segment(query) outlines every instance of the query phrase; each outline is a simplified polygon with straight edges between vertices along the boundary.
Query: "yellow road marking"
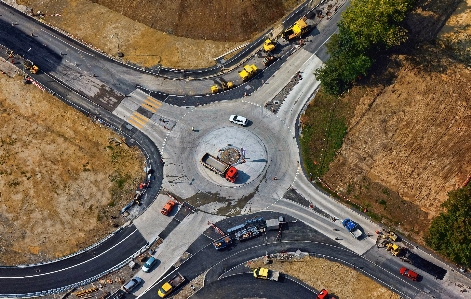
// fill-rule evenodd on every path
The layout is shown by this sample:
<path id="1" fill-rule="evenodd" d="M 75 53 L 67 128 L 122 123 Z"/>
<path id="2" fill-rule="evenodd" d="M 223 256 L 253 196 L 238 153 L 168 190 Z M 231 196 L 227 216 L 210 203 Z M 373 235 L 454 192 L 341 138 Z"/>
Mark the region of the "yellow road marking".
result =
<path id="1" fill-rule="evenodd" d="M 142 129 L 143 125 L 138 123 L 134 121 L 130 118 L 129 120 L 128 118 L 128 122 L 133 125 L 139 129 Z"/>
<path id="2" fill-rule="evenodd" d="M 148 110 L 154 113 L 158 110 L 157 109 L 145 103 L 143 103 L 142 106 L 143 107 Z"/>
<path id="3" fill-rule="evenodd" d="M 146 100 L 145 99 L 141 106 L 152 112 L 156 112 L 162 105 L 162 103 L 156 100 L 149 96 L 148 96 Z"/>
<path id="4" fill-rule="evenodd" d="M 150 120 L 141 114 L 135 111 L 132 116 L 127 121 L 134 125 L 140 129 Z"/>

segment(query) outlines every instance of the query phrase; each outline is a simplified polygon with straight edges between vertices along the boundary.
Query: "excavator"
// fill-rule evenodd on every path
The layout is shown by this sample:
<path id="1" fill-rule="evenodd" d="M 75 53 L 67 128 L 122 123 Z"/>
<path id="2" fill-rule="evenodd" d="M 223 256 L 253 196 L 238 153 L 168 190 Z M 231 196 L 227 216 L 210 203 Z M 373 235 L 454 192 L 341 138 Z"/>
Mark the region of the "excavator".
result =
<path id="1" fill-rule="evenodd" d="M 31 70 L 29 71 L 33 74 L 36 74 L 39 70 L 39 68 L 30 61 L 26 60 L 25 59 L 24 66 L 25 68 Z"/>

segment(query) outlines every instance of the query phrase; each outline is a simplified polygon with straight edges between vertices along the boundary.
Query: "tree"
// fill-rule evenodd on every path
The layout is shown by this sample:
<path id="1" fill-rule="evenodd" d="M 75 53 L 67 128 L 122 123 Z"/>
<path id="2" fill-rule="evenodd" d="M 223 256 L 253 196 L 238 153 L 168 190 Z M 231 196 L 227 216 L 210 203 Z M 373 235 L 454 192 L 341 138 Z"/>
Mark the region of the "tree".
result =
<path id="1" fill-rule="evenodd" d="M 327 49 L 330 56 L 324 67 L 316 71 L 315 75 L 322 83 L 326 91 L 331 94 L 338 95 L 347 89 L 359 76 L 366 75 L 379 52 L 400 44 L 406 40 L 408 31 L 399 25 L 404 20 L 406 13 L 410 10 L 413 0 L 355 0 L 347 10 L 343 13 L 342 18 L 338 25 L 339 29 L 339 33 L 333 35 L 327 44 Z"/>
<path id="2" fill-rule="evenodd" d="M 439 214 L 432 222 L 425 240 L 427 244 L 433 249 L 442 254 L 456 263 L 467 266 L 471 265 L 471 184 L 465 187 L 448 193 L 449 198 L 441 205 L 446 211 Z"/>

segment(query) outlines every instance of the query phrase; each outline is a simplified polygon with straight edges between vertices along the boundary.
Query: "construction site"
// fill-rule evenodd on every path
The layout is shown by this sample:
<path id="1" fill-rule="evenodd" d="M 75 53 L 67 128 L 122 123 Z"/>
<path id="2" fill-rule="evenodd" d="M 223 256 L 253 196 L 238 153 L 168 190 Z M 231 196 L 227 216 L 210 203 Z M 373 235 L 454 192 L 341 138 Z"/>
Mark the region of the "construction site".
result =
<path id="1" fill-rule="evenodd" d="M 433 217 L 441 211 L 440 204 L 446 200 L 447 193 L 468 183 L 471 173 L 469 157 L 465 154 L 470 150 L 468 129 L 471 70 L 466 60 L 468 51 L 457 41 L 467 28 L 465 22 L 471 13 L 469 7 L 460 7 L 459 17 L 451 18 L 437 46 L 430 43 L 435 37 L 423 36 L 424 27 L 416 26 L 424 16 L 439 31 L 444 18 L 453 11 L 444 11 L 442 5 L 422 1 L 408 21 L 414 46 L 394 55 L 371 76 L 353 87 L 342 100 L 349 107 L 348 130 L 342 147 L 323 180 L 335 192 L 351 201 L 359 209 L 404 232 L 409 232 L 419 243 Z M 135 190 L 145 188 L 147 172 L 142 153 L 136 148 L 127 146 L 124 139 L 104 126 L 98 115 L 83 115 L 29 83 L 28 76 L 18 76 L 15 69 L 0 77 L 0 114 L 4 120 L 1 135 L 0 185 L 2 189 L 0 211 L 0 263 L 7 265 L 36 263 L 62 257 L 95 243 L 124 223 L 125 218 L 120 217 L 121 208 L 131 201 L 139 203 L 139 195 Z M 132 64 L 143 66 L 163 65 L 178 68 L 201 68 L 214 65 L 215 59 L 254 38 L 297 6 L 301 1 L 276 1 L 270 5 L 255 1 L 243 1 L 235 10 L 230 1 L 192 4 L 187 1 L 171 2 L 149 7 L 153 2 L 128 5 L 124 2 L 69 0 L 65 1 L 18 1 L 42 15 L 44 21 L 63 30 L 93 47 Z M 392 292 L 351 268 L 321 259 L 311 258 L 283 260 L 276 257 L 271 260 L 270 270 L 293 276 L 316 288 L 336 288 L 338 298 L 358 298 L 359 294 L 374 298 L 400 298 Z M 407 245 L 393 231 L 377 231 L 376 247 L 439 278 L 444 273 L 409 253 Z M 212 245 L 216 251 L 228 249 L 233 241 L 244 242 L 257 237 L 271 225 L 255 222 L 238 229 L 232 240 L 221 233 Z M 232 183 L 238 174 L 229 173 L 228 163 L 215 156 L 211 165 L 209 156 L 200 162 Z M 284 96 L 303 78 L 297 73 L 278 98 L 266 103 L 265 107 L 276 113 L 282 104 Z M 99 284 L 116 287 L 135 272 L 125 268 L 102 280 Z M 305 33 L 308 24 L 300 18 L 294 25 L 282 34 L 286 42 Z M 255 65 L 246 64 L 239 73 L 240 79 L 247 82 L 259 72 Z M 263 63 L 266 67 L 275 61 L 270 54 L 277 46 L 273 40 L 266 40 L 263 49 L 266 56 Z M 208 93 L 216 93 L 234 88 L 233 82 L 221 82 L 211 87 Z M 41 71 L 33 62 L 24 62 L 22 68 L 33 74 Z M 248 268 L 252 270 L 266 266 L 265 261 L 250 261 Z M 223 160 L 240 159 L 241 154 L 228 151 Z M 178 295 L 184 297 L 194 290 L 188 285 Z M 212 30 L 209 25 L 216 22 L 222 24 L 220 30 Z M 77 297 L 88 297 L 88 291 L 81 290 Z M 217 7 L 211 15 L 204 11 L 209 7 Z M 449 0 L 449 8 L 456 8 L 456 1 Z M 196 286 L 204 280 L 200 278 L 190 285 Z M 345 281 L 345 272 L 352 279 Z M 80 19 L 92 20 L 84 24 Z M 222 18 L 233 22 L 220 22 Z"/>

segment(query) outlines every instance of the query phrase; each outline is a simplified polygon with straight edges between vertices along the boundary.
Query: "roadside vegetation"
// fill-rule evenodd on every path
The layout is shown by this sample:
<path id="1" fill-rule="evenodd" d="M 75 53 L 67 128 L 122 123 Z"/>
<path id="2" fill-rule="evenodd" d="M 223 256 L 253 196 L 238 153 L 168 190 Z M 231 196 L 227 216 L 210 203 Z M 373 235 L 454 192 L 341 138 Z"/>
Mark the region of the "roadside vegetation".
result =
<path id="1" fill-rule="evenodd" d="M 349 105 L 340 98 L 333 96 L 321 91 L 316 96 L 315 101 L 312 101 L 305 113 L 301 118 L 302 130 L 300 139 L 302 158 L 303 156 L 305 170 L 309 175 L 311 180 L 321 176 L 327 172 L 329 168 L 329 164 L 335 160 L 336 152 L 340 149 L 344 137 L 347 131 L 347 122 L 349 110 Z"/>
<path id="2" fill-rule="evenodd" d="M 380 54 L 391 47 L 401 45 L 407 38 L 407 30 L 400 25 L 412 7 L 414 0 L 385 1 L 377 0 L 356 0 L 351 2 L 351 6 L 343 13 L 342 18 L 338 25 L 339 33 L 334 35 L 326 45 L 330 56 L 324 67 L 316 71 L 316 77 L 321 81 L 325 91 L 333 95 L 340 95 L 350 87 L 358 79 L 366 75 Z"/>
<path id="3" fill-rule="evenodd" d="M 442 254 L 457 264 L 467 266 L 471 265 L 471 185 L 466 186 L 466 187 L 450 192 L 449 197 L 441 206 L 446 210 L 439 214 L 432 222 L 426 238 L 426 243 L 433 249 Z"/>

